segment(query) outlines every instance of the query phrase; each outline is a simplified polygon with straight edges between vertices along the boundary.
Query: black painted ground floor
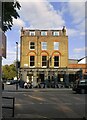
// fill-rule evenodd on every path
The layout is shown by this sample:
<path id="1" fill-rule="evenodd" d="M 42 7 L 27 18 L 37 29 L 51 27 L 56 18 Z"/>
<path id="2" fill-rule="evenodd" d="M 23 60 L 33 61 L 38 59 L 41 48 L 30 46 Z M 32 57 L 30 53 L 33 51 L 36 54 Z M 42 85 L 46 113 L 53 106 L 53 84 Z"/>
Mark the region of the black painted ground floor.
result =
<path id="1" fill-rule="evenodd" d="M 46 84 L 54 82 L 55 84 L 58 83 L 62 83 L 66 85 L 67 86 L 71 83 L 75 81 L 77 77 L 82 78 L 82 70 L 80 69 L 76 69 L 62 68 L 50 68 L 52 69 L 46 68 L 21 68 L 19 73 L 20 79 L 26 82 L 28 82 L 32 81 L 33 85 L 34 86 L 35 86 L 40 82 L 45 82 Z"/>

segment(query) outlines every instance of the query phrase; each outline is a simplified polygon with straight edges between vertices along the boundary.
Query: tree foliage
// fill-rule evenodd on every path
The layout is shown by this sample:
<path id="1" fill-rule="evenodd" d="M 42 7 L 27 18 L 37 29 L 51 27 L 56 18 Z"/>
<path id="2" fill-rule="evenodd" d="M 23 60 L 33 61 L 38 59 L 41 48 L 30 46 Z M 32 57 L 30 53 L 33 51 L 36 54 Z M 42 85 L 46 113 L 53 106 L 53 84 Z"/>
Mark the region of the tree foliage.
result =
<path id="1" fill-rule="evenodd" d="M 21 7 L 18 1 L 15 0 L 14 2 L 2 2 L 2 29 L 4 32 L 10 29 L 10 31 L 13 25 L 13 18 L 18 19 L 16 18 L 20 17 L 17 11 L 17 9 L 20 10 L 20 6 Z"/>
<path id="2" fill-rule="evenodd" d="M 2 73 L 2 79 L 6 79 L 5 80 L 9 79 L 13 79 L 16 75 L 16 68 L 14 64 L 10 64 L 12 65 L 5 65 L 2 67 L 2 71 L 3 75 Z"/>

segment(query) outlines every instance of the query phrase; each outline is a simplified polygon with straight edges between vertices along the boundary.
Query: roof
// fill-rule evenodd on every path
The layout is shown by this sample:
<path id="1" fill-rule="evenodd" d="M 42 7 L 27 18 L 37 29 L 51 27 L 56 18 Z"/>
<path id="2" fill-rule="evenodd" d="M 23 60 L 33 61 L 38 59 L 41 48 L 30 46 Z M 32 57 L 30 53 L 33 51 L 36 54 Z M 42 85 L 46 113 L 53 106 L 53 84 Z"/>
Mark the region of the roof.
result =
<path id="1" fill-rule="evenodd" d="M 78 60 L 78 64 L 86 64 L 87 62 L 87 56 L 84 57 Z"/>

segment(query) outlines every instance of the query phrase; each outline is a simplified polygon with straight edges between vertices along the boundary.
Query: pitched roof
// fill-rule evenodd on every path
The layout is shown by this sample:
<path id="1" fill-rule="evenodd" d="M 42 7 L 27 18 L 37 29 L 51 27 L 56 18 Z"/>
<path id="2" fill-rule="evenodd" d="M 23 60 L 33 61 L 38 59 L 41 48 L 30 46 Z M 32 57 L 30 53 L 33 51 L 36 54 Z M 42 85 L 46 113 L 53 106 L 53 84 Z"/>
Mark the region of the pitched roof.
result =
<path id="1" fill-rule="evenodd" d="M 86 64 L 87 62 L 87 56 L 84 57 L 78 60 L 78 64 Z"/>

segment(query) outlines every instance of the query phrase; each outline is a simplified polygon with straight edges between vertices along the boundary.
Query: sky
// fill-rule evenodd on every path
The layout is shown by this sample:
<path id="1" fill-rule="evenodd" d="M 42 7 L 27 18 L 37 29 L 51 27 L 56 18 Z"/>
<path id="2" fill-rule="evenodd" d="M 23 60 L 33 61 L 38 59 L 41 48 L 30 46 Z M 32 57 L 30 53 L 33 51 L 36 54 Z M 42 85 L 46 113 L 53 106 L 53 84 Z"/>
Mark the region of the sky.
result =
<path id="1" fill-rule="evenodd" d="M 76 0 L 75 2 L 71 0 L 64 0 L 61 2 L 58 0 L 33 0 L 30 3 L 31 0 L 18 0 L 21 6 L 21 10 L 18 10 L 18 12 L 20 16 L 21 17 L 17 19 L 13 19 L 13 22 L 14 24 L 11 31 L 10 30 L 6 32 L 7 40 L 7 58 L 2 60 L 2 65 L 8 64 L 12 64 L 16 59 L 16 42 L 18 42 L 18 54 L 19 52 L 18 58 L 20 61 L 20 31 L 23 26 L 23 28 L 36 29 L 62 29 L 63 26 L 67 26 L 66 27 L 68 38 L 68 53 L 69 59 L 80 59 L 85 56 L 85 54 L 87 50 L 85 43 L 85 23 L 87 19 L 86 20 L 85 9 L 85 0 Z"/>

